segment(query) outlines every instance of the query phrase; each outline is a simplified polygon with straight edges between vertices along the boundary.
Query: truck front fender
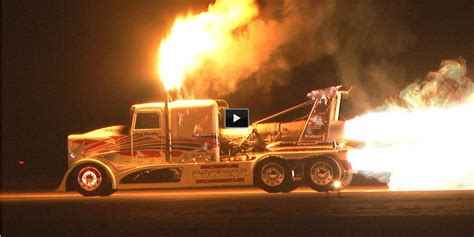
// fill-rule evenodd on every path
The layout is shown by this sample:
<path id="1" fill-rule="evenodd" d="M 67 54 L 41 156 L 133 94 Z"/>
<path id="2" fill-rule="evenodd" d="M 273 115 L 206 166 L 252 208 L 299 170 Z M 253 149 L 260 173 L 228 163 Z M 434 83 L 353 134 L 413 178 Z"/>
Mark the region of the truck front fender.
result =
<path id="1" fill-rule="evenodd" d="M 111 181 L 112 189 L 116 189 L 117 185 L 116 176 L 115 178 L 115 173 L 111 167 L 111 166 L 106 164 L 105 162 L 95 159 L 94 159 L 84 158 L 86 159 L 82 159 L 75 163 L 71 165 L 70 166 L 66 172 L 59 186 L 56 190 L 57 191 L 71 191 L 70 187 L 69 186 L 69 177 L 74 169 L 80 165 L 85 164 L 94 164 L 104 168 L 109 176 Z"/>

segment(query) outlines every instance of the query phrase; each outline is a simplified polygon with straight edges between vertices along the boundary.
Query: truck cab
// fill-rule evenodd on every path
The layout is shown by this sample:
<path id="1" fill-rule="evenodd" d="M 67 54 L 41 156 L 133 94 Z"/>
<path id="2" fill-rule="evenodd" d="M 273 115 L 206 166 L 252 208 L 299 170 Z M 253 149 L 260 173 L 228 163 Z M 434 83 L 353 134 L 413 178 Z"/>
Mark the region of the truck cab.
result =
<path id="1" fill-rule="evenodd" d="M 165 117 L 165 107 L 164 103 L 152 103 L 133 105 L 131 109 L 132 119 L 130 131 L 131 141 L 131 149 L 138 158 L 145 159 L 153 159 L 160 162 L 185 163 L 189 163 L 209 161 L 219 161 L 218 136 L 219 131 L 218 110 L 217 103 L 213 100 L 179 100 L 170 103 L 170 142 L 171 148 L 170 157 L 166 161 L 165 148 L 165 138 L 166 134 Z"/>

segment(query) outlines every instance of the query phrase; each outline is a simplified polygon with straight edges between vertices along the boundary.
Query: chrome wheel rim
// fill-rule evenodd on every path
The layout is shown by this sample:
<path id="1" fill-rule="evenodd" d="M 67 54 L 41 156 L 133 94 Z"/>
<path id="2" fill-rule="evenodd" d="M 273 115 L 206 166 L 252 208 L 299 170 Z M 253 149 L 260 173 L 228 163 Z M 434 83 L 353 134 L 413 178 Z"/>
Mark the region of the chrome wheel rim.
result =
<path id="1" fill-rule="evenodd" d="M 265 185 L 273 187 L 280 185 L 283 183 L 285 177 L 285 173 L 284 169 L 281 165 L 277 163 L 272 162 L 264 165 L 261 170 L 261 178 Z"/>
<path id="2" fill-rule="evenodd" d="M 78 179 L 78 182 L 83 189 L 89 191 L 93 191 L 97 189 L 100 185 L 102 181 L 102 179 L 100 171 L 94 167 L 90 166 L 86 166 L 79 171 L 77 179 Z"/>
<path id="3" fill-rule="evenodd" d="M 334 172 L 333 167 L 329 164 L 325 162 L 315 162 L 312 166 L 310 170 L 310 175 L 312 182 L 318 185 L 327 185 L 331 183 L 334 179 Z"/>

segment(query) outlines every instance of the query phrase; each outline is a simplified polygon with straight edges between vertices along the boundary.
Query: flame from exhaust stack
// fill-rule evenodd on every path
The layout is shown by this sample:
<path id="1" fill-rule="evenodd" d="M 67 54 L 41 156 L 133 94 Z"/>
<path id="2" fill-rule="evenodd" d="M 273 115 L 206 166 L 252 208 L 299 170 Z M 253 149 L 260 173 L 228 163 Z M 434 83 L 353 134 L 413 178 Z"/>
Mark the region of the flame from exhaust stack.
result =
<path id="1" fill-rule="evenodd" d="M 401 190 L 465 189 L 474 189 L 474 152 L 473 148 L 474 128 L 474 85 L 469 78 L 465 77 L 466 70 L 464 61 L 444 60 L 439 71 L 429 73 L 426 79 L 420 83 L 415 83 L 406 88 L 400 95 L 400 99 L 405 106 L 391 104 L 374 112 L 366 114 L 346 122 L 345 129 L 345 138 L 364 142 L 364 147 L 352 150 L 348 153 L 348 158 L 352 164 L 354 169 L 367 176 L 375 178 L 388 183 L 390 189 Z"/>
<path id="2" fill-rule="evenodd" d="M 304 68 L 322 58 L 322 66 L 332 72 L 332 59 L 337 71 L 334 75 L 346 84 L 362 88 L 369 84 L 372 90 L 369 96 L 356 90 L 351 96 L 359 98 L 358 109 L 363 109 L 377 103 L 389 93 L 397 92 L 398 84 L 394 83 L 394 79 L 404 77 L 404 71 L 396 57 L 415 41 L 408 27 L 398 20 L 406 10 L 398 7 L 398 3 L 379 4 L 375 1 L 299 0 L 286 0 L 282 1 L 268 0 L 217 0 L 206 12 L 178 17 L 166 37 L 162 40 L 157 57 L 158 62 L 155 68 L 166 89 L 181 88 L 181 92 L 184 97 L 209 98 L 221 97 L 238 91 L 241 100 L 251 102 L 254 94 L 259 94 L 262 101 L 271 100 L 271 92 L 275 85 L 279 86 L 298 80 L 292 70 L 300 66 Z M 324 69 L 321 75 L 314 75 L 314 81 L 324 77 Z M 386 42 L 390 42 L 390 47 L 386 48 Z M 333 58 L 328 61 L 326 57 Z"/>
<path id="3" fill-rule="evenodd" d="M 164 84 L 166 90 L 176 89 L 180 89 L 187 76 L 205 64 L 207 59 L 212 58 L 220 58 L 216 55 L 225 53 L 230 43 L 234 42 L 236 37 L 236 30 L 250 21 L 258 15 L 258 8 L 253 0 L 230 1 L 228 0 L 217 0 L 215 4 L 208 7 L 208 11 L 195 15 L 189 15 L 185 17 L 178 17 L 175 21 L 169 35 L 161 41 L 159 49 L 158 73 Z"/>

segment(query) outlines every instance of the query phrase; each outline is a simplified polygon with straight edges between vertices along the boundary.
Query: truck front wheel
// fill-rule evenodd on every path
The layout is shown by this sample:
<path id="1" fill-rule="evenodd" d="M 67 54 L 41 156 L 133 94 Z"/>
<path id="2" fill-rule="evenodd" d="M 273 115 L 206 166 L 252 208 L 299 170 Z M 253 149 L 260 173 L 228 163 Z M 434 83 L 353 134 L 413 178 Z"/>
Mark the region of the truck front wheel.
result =
<path id="1" fill-rule="evenodd" d="M 336 190 L 336 189 L 341 187 L 341 171 L 339 167 L 333 159 L 326 157 L 312 159 L 307 162 L 304 167 L 304 179 L 307 185 L 313 189 L 319 192 L 324 192 Z M 337 181 L 339 183 L 336 187 Z"/>
<path id="2" fill-rule="evenodd" d="M 94 196 L 98 195 L 105 196 L 112 194 L 113 192 L 111 185 L 110 179 L 106 171 L 101 167 L 97 165 L 91 164 L 85 164 L 87 165 L 82 165 L 76 168 L 72 173 L 71 179 L 74 189 L 78 192 L 84 196 Z"/>
<path id="3" fill-rule="evenodd" d="M 258 164 L 255 170 L 255 183 L 261 188 L 266 191 L 271 193 L 280 192 L 289 192 L 294 187 L 294 183 L 291 170 L 288 165 L 285 161 L 277 158 L 269 158 L 264 160 Z"/>

